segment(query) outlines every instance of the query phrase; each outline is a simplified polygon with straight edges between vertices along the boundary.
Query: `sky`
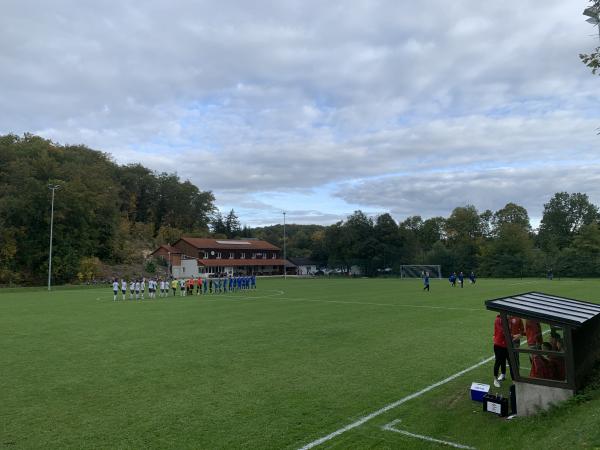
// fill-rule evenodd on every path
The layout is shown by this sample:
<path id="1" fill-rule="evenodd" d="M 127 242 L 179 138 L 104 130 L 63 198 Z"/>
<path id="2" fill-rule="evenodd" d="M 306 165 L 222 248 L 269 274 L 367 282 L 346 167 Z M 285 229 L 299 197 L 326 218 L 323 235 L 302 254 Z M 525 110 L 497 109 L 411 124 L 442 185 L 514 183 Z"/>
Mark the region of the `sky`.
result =
<path id="1" fill-rule="evenodd" d="M 521 0 L 517 2 L 373 0 L 331 1 L 146 0 L 142 1 L 4 0 L 0 17 L 0 134 L 33 132 L 61 144 L 80 144 L 110 153 L 118 164 L 139 163 L 159 172 L 172 172 L 215 194 L 217 206 L 225 213 L 234 208 L 243 225 L 256 226 L 281 223 L 283 210 L 288 223 L 332 224 L 359 209 L 373 216 L 388 212 L 399 222 L 412 215 L 448 217 L 454 207 L 472 204 L 479 210 L 498 210 L 511 201 L 526 207 L 535 226 L 540 219 L 544 205 L 556 191 L 585 192 L 595 204 L 600 204 L 600 110 L 598 106 L 600 82 L 577 58 L 598 45 L 598 34 L 581 13 L 588 2 L 573 0 Z"/>

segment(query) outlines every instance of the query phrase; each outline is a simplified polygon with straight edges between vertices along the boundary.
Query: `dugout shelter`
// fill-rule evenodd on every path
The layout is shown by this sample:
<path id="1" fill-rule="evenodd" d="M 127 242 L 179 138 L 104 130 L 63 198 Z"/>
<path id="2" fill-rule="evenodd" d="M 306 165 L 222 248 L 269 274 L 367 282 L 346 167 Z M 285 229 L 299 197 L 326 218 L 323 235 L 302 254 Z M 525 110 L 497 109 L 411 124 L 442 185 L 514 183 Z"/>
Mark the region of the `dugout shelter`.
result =
<path id="1" fill-rule="evenodd" d="M 505 334 L 512 337 L 519 328 L 519 319 L 522 326 L 522 337 L 518 339 L 507 339 L 509 359 L 514 375 L 518 415 L 529 415 L 548 408 L 553 403 L 568 399 L 584 386 L 589 377 L 596 362 L 600 361 L 600 305 L 588 302 L 536 292 L 529 292 L 521 294 L 489 300 L 485 301 L 486 309 L 497 311 L 501 316 Z"/>

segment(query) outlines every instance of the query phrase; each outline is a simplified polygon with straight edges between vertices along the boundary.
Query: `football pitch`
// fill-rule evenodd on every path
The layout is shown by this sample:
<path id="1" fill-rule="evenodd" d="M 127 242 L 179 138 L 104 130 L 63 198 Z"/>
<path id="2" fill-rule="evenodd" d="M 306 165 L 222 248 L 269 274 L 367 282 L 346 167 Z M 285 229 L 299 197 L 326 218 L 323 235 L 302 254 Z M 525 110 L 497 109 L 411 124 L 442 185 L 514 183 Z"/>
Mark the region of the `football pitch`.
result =
<path id="1" fill-rule="evenodd" d="M 258 279 L 258 290 L 229 294 L 113 302 L 111 288 L 59 288 L 50 293 L 37 289 L 0 290 L 0 448 L 207 448 L 289 449 L 312 448 L 439 448 L 443 445 L 483 448 L 542 448 L 591 447 L 600 445 L 600 397 L 595 391 L 584 399 L 535 417 L 506 420 L 481 412 L 481 404 L 470 401 L 468 388 L 473 381 L 492 383 L 492 341 L 494 313 L 484 309 L 484 300 L 533 290 L 600 303 L 600 280 L 479 280 L 476 285 L 451 288 L 446 281 L 433 280 L 430 292 L 423 292 L 420 280 L 376 279 Z M 507 394 L 507 385 L 497 390 Z"/>

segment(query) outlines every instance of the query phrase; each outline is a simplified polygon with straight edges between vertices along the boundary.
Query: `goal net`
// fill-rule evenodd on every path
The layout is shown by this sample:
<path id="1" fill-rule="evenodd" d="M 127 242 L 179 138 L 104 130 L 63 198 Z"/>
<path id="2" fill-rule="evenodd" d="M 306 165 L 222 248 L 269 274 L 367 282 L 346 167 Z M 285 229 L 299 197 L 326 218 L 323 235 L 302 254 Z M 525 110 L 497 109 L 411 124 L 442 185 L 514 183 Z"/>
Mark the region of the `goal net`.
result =
<path id="1" fill-rule="evenodd" d="M 400 265 L 400 274 L 401 278 L 421 278 L 424 273 L 428 272 L 430 278 L 435 278 L 442 279 L 441 265 Z"/>

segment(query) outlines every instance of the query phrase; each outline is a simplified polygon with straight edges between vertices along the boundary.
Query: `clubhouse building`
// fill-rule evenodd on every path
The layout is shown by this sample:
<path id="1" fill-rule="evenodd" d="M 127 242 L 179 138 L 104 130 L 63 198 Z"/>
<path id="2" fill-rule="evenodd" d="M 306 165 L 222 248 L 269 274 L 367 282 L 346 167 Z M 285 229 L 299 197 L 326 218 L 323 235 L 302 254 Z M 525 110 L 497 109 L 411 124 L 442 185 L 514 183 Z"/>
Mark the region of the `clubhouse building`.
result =
<path id="1" fill-rule="evenodd" d="M 281 249 L 265 241 L 256 239 L 216 239 L 183 237 L 172 245 L 162 245 L 149 255 L 154 258 L 163 259 L 169 265 L 171 275 L 177 277 L 207 276 L 212 274 L 265 275 L 282 275 L 285 267 L 285 262 L 281 254 Z"/>

